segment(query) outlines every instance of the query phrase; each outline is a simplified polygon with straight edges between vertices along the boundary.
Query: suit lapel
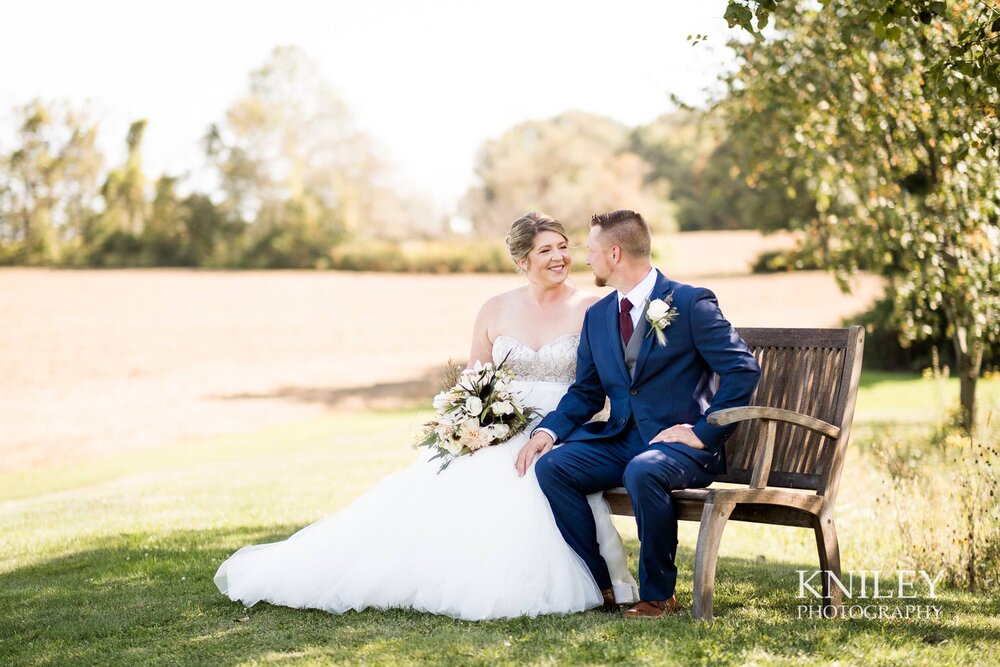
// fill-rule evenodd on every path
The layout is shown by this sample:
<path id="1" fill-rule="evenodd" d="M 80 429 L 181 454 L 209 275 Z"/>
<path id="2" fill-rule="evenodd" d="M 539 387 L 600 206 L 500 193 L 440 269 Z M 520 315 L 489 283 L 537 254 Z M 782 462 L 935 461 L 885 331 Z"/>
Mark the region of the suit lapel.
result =
<path id="1" fill-rule="evenodd" d="M 640 377 L 643 366 L 651 351 L 657 336 L 646 328 L 647 335 L 644 339 L 636 361 L 632 378 L 633 383 Z M 657 280 L 651 293 L 648 300 L 664 299 L 671 290 L 671 282 L 657 270 Z M 644 307 L 644 313 L 648 306 L 648 302 Z"/>
<path id="2" fill-rule="evenodd" d="M 629 374 L 625 361 L 621 341 L 621 335 L 618 318 L 618 305 L 617 298 L 611 298 L 609 302 L 609 315 L 606 317 L 610 352 L 615 359 L 618 367 L 624 377 L 628 378 Z"/>

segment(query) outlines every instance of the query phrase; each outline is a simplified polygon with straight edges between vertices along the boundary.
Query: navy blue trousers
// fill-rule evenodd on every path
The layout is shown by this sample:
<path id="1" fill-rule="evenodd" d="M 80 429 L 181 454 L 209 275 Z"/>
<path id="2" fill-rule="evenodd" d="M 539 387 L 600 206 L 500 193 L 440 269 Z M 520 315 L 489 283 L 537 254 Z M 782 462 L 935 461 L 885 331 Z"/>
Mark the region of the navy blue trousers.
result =
<path id="1" fill-rule="evenodd" d="M 592 511 L 585 497 L 589 494 L 621 486 L 628 490 L 637 522 L 641 545 L 639 563 L 640 597 L 645 600 L 667 600 L 674 594 L 677 575 L 675 560 L 677 544 L 677 517 L 669 492 L 673 490 L 709 486 L 716 476 L 690 458 L 675 451 L 681 444 L 659 443 L 651 446 L 642 441 L 637 429 L 631 428 L 620 439 L 612 441 L 568 441 L 540 458 L 534 467 L 538 481 L 551 506 L 558 527 L 565 540 L 584 561 L 602 590 L 612 586 L 608 568 L 600 553 Z"/>

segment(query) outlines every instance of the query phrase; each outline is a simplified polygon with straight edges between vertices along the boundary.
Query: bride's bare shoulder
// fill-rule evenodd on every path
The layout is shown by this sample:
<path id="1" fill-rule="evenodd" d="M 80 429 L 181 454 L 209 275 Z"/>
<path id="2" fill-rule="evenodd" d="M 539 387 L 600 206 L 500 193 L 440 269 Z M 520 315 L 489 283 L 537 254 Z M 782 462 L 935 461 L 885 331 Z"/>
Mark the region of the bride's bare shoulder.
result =
<path id="1" fill-rule="evenodd" d="M 572 303 L 584 310 L 588 309 L 602 298 L 587 291 L 580 289 L 576 289 L 571 297 Z"/>
<path id="2" fill-rule="evenodd" d="M 496 315 L 517 305 L 524 288 L 515 288 L 515 289 L 495 295 L 487 299 L 480 308 L 480 313 L 488 316 L 492 315 Z"/>

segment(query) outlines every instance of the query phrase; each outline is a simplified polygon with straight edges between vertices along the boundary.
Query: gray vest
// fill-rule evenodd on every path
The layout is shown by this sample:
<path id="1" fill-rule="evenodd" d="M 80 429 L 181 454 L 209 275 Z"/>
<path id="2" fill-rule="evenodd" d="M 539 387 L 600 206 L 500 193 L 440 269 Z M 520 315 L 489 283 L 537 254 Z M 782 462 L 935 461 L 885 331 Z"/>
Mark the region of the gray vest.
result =
<path id="1" fill-rule="evenodd" d="M 635 329 L 627 346 L 620 337 L 620 342 L 622 345 L 624 357 L 630 375 L 634 380 L 635 374 L 634 369 L 643 341 L 649 330 L 649 325 L 645 315 L 649 304 L 648 299 L 644 305 L 643 310 Z"/>

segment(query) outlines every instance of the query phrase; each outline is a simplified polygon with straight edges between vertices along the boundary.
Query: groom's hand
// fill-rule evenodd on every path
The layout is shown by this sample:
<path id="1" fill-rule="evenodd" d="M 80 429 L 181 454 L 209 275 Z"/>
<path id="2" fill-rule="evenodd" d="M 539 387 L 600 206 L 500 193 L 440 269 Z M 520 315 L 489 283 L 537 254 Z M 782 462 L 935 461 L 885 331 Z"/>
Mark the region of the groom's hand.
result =
<path id="1" fill-rule="evenodd" d="M 537 456 L 543 455 L 552 449 L 554 442 L 551 436 L 543 431 L 539 431 L 532 436 L 519 451 L 516 462 L 516 469 L 521 478 L 525 475 L 528 469 Z"/>
<path id="2" fill-rule="evenodd" d="M 693 431 L 693 426 L 689 424 L 679 424 L 663 430 L 650 441 L 650 445 L 661 442 L 677 442 L 699 450 L 705 449 L 705 445 L 697 436 Z"/>

